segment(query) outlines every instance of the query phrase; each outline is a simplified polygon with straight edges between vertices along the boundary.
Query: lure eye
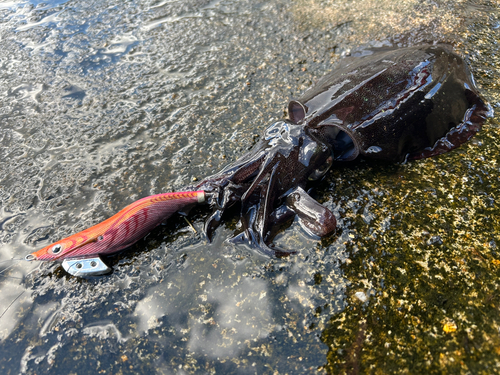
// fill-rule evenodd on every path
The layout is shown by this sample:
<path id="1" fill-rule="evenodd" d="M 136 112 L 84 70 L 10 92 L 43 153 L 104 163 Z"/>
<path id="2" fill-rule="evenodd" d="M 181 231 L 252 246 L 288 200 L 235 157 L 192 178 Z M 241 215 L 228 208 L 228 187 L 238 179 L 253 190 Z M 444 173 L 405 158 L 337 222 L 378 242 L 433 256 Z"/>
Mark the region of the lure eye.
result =
<path id="1" fill-rule="evenodd" d="M 318 168 L 313 171 L 308 178 L 309 181 L 315 181 L 323 177 L 330 168 L 333 162 L 333 156 L 332 158 L 331 156 L 326 159 L 325 163 Z"/>
<path id="2" fill-rule="evenodd" d="M 57 254 L 61 252 L 62 250 L 62 246 L 61 244 L 57 244 L 52 247 L 51 251 L 53 254 Z"/>

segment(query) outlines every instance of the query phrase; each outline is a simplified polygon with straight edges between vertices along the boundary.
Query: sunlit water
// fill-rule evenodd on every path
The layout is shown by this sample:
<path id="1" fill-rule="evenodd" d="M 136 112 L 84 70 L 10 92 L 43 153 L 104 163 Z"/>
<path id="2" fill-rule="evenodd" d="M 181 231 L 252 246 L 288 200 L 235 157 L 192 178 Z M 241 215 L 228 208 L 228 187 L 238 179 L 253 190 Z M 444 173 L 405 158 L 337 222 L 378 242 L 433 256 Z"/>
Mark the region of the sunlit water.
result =
<path id="1" fill-rule="evenodd" d="M 200 233 L 208 211 L 200 210 L 190 216 L 197 233 L 180 218 L 174 218 L 127 251 L 108 259 L 115 272 L 108 276 L 80 279 L 68 276 L 58 264 L 14 261 L 48 244 L 97 223 L 142 196 L 179 189 L 220 169 L 255 144 L 263 128 L 285 115 L 286 104 L 332 68 L 337 59 L 369 46 L 406 45 L 437 41 L 448 42 L 469 61 L 481 91 L 494 107 L 499 107 L 500 29 L 498 1 L 223 1 L 176 0 L 157 1 L 8 1 L 0 3 L 0 307 L 0 373 L 90 373 L 347 373 L 494 373 L 500 371 L 499 215 L 498 206 L 499 169 L 498 116 L 489 121 L 477 138 L 451 153 L 401 166 L 363 162 L 334 168 L 316 190 L 316 197 L 337 214 L 338 233 L 320 241 L 310 238 L 295 224 L 280 235 L 278 243 L 299 253 L 287 259 L 270 259 L 251 249 L 224 242 L 235 232 L 235 219 L 219 229 L 212 245 Z"/>

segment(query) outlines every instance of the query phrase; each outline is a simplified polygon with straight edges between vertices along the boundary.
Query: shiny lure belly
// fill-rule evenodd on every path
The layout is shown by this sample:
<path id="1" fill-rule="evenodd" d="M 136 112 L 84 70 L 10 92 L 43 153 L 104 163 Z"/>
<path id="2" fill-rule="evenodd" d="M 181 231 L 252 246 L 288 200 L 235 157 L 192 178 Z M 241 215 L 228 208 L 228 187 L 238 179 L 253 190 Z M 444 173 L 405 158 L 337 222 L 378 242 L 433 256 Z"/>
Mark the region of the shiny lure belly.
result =
<path id="1" fill-rule="evenodd" d="M 425 46 L 378 50 L 367 56 L 347 58 L 341 61 L 338 68 L 324 77 L 297 99 L 288 104 L 289 119 L 276 122 L 265 130 L 259 142 L 247 153 L 218 173 L 204 180 L 190 192 L 161 194 L 139 200 L 104 222 L 46 247 L 27 256 L 27 260 L 64 260 L 63 267 L 72 274 L 99 274 L 107 271 L 98 256 L 117 252 L 135 243 L 156 226 L 186 205 L 204 201 L 206 195 L 214 211 L 205 224 L 205 231 L 210 241 L 226 210 L 237 203 L 241 207 L 240 222 L 241 231 L 231 241 L 244 242 L 271 256 L 284 256 L 295 251 L 276 248 L 272 242 L 277 228 L 296 217 L 305 231 L 314 236 L 323 237 L 333 233 L 336 227 L 335 215 L 307 194 L 311 182 L 322 179 L 334 162 L 350 161 L 360 156 L 395 162 L 425 158 L 450 151 L 470 139 L 493 113 L 490 106 L 481 98 L 467 64 L 447 46 Z"/>

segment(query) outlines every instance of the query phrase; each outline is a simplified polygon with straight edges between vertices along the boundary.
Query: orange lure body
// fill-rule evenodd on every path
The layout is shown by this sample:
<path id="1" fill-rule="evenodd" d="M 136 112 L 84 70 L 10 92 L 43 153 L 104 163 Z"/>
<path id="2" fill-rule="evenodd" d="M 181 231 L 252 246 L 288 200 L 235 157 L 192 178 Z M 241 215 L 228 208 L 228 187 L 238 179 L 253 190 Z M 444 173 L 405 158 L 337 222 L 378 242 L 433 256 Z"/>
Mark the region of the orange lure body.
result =
<path id="1" fill-rule="evenodd" d="M 142 238 L 154 228 L 166 220 L 176 212 L 189 205 L 205 202 L 205 191 L 190 191 L 159 194 L 143 198 L 129 205 L 110 218 L 98 224 L 43 248 L 26 256 L 26 260 L 38 260 L 49 261 L 80 257 L 88 257 L 111 254 L 127 248 Z"/>

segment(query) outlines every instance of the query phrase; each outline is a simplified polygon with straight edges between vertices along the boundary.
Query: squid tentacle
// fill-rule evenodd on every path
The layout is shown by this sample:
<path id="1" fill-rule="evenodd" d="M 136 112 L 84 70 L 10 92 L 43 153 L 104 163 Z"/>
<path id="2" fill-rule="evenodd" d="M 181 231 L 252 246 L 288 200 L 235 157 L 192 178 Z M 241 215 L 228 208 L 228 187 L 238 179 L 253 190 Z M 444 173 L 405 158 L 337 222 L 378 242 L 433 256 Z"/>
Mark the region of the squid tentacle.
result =
<path id="1" fill-rule="evenodd" d="M 280 160 L 268 164 L 273 166 L 270 172 L 266 172 L 267 167 L 265 166 L 262 168 L 260 181 L 269 174 L 269 179 L 267 185 L 260 190 L 260 199 L 258 204 L 248 208 L 246 215 L 242 215 L 242 221 L 244 232 L 240 235 L 234 238 L 233 242 L 245 240 L 257 247 L 261 251 L 267 255 L 283 257 L 295 253 L 295 251 L 289 251 L 270 245 L 270 241 L 272 237 L 268 235 L 268 229 L 269 223 L 268 219 L 274 210 L 274 203 L 276 196 L 276 185 L 278 177 L 280 165 Z M 251 190 L 249 189 L 247 193 Z"/>
<path id="2" fill-rule="evenodd" d="M 261 167 L 259 172 L 245 193 L 242 195 L 241 200 L 243 204 L 245 204 L 258 185 L 266 178 L 269 173 L 269 169 L 271 169 L 271 174 L 274 174 L 276 171 L 276 165 L 279 165 L 280 162 L 279 159 L 277 160 L 266 158 L 266 163 Z"/>
<path id="3" fill-rule="evenodd" d="M 208 240 L 211 241 L 213 237 L 214 232 L 218 227 L 226 210 L 241 200 L 241 191 L 244 191 L 245 188 L 241 185 L 237 185 L 231 182 L 229 182 L 223 189 L 219 189 L 214 195 L 212 195 L 211 203 L 214 208 L 213 213 L 205 223 L 204 230 Z"/>

